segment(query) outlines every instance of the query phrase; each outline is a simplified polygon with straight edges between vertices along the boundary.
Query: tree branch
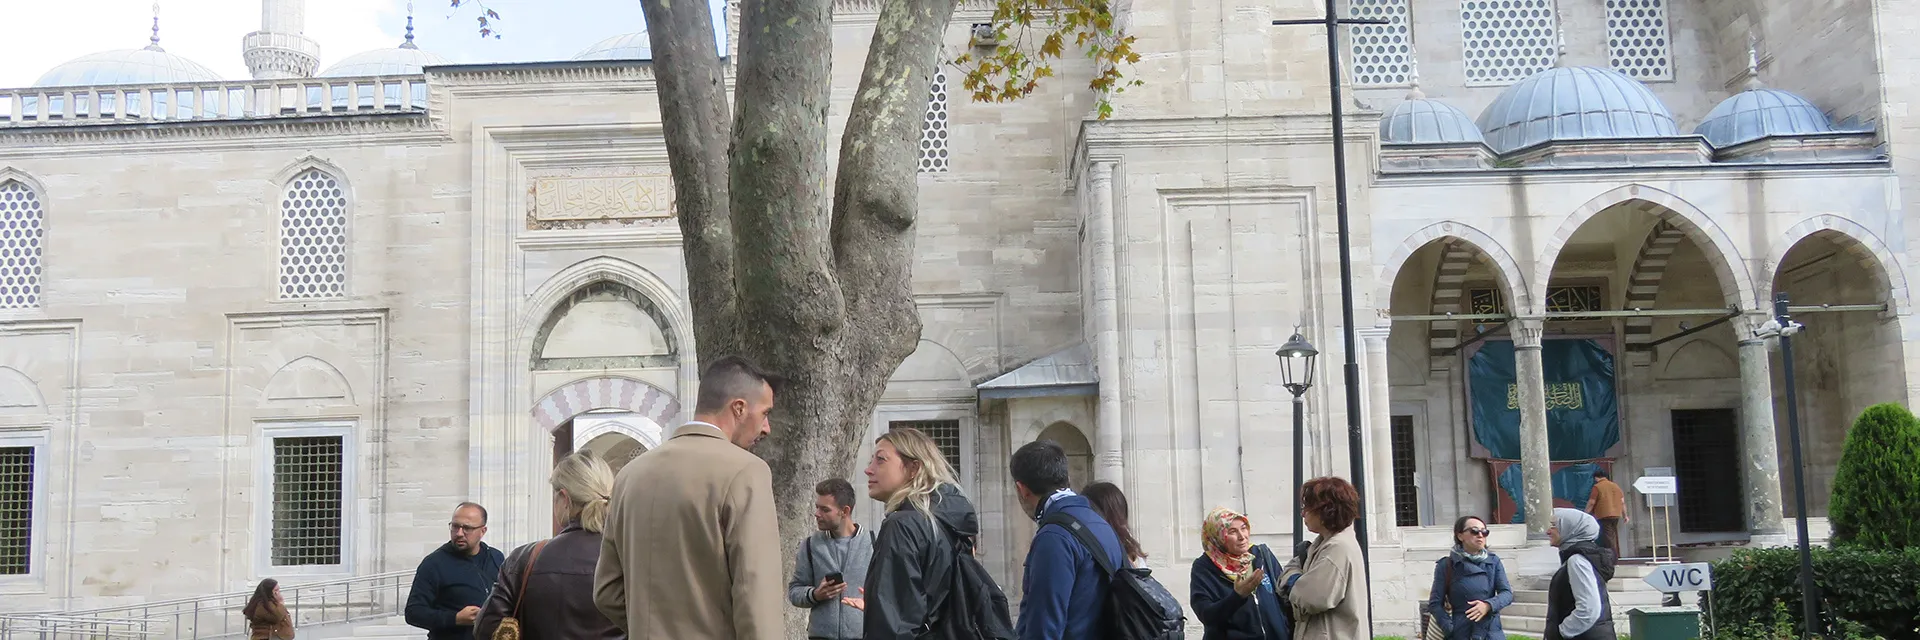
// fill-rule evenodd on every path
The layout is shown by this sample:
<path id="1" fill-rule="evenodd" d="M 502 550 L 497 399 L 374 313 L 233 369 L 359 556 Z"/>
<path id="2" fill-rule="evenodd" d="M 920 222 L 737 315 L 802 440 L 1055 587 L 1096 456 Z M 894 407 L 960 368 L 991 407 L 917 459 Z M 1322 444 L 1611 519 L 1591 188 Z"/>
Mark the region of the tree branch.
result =
<path id="1" fill-rule="evenodd" d="M 658 90 L 665 143 L 676 196 L 676 214 L 682 231 L 697 354 L 702 365 L 720 356 L 739 352 L 739 322 L 735 278 L 735 235 L 730 217 L 728 145 L 731 133 L 723 66 L 716 48 L 714 28 L 707 4 L 662 0 L 642 0 L 653 56 L 652 66 Z"/>

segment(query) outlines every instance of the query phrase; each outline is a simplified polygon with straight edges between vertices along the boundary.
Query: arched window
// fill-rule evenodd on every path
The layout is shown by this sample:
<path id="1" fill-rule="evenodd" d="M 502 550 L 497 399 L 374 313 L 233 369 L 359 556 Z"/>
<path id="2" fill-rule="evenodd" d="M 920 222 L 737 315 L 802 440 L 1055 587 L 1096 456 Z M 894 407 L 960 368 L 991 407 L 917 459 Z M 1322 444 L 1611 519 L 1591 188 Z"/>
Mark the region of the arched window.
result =
<path id="1" fill-rule="evenodd" d="M 19 309 L 34 308 L 40 306 L 43 245 L 43 207 L 38 193 L 19 180 L 0 181 L 0 309 Z"/>
<path id="2" fill-rule="evenodd" d="M 920 150 L 920 173 L 943 173 L 949 169 L 948 138 L 948 91 L 944 69 L 936 69 L 931 82 L 931 92 L 924 123 Z"/>
<path id="3" fill-rule="evenodd" d="M 333 175 L 318 169 L 309 169 L 299 173 L 287 186 L 281 203 L 279 273 L 279 296 L 283 299 L 335 298 L 346 296 L 347 218 L 347 201 L 344 186 Z"/>

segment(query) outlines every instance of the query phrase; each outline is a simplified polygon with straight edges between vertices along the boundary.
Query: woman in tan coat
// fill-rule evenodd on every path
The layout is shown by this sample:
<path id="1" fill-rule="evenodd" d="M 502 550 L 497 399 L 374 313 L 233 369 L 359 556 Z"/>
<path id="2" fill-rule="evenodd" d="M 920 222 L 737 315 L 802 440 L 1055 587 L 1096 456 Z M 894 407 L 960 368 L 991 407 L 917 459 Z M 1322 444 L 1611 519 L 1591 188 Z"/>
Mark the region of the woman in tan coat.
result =
<path id="1" fill-rule="evenodd" d="M 1318 536 L 1302 556 L 1297 555 L 1286 569 L 1294 622 L 1293 640 L 1371 640 L 1365 566 L 1360 546 L 1351 526 L 1358 516 L 1358 494 L 1350 483 L 1338 477 L 1324 477 L 1309 481 L 1302 487 L 1301 496 L 1305 526 Z"/>
<path id="2" fill-rule="evenodd" d="M 269 578 L 261 581 L 253 594 L 243 608 L 242 613 L 250 627 L 250 640 L 293 640 L 295 634 L 290 613 L 286 610 L 283 598 L 278 587 L 277 580 Z"/>

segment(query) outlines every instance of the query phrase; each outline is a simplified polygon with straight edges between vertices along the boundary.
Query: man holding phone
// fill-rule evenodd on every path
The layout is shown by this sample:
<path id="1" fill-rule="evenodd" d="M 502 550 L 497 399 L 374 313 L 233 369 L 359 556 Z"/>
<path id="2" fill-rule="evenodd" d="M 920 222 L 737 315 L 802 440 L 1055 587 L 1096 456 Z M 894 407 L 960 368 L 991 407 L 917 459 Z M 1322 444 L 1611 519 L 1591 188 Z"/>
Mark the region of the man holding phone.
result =
<path id="1" fill-rule="evenodd" d="M 809 640 L 857 640 L 863 636 L 863 613 L 842 603 L 842 594 L 858 594 L 863 586 L 873 549 L 874 535 L 861 530 L 852 517 L 855 495 L 852 485 L 843 478 L 831 478 L 817 484 L 814 513 L 819 533 L 809 537 L 800 547 L 793 576 L 789 583 L 789 601 L 797 607 L 810 609 L 808 633 Z"/>

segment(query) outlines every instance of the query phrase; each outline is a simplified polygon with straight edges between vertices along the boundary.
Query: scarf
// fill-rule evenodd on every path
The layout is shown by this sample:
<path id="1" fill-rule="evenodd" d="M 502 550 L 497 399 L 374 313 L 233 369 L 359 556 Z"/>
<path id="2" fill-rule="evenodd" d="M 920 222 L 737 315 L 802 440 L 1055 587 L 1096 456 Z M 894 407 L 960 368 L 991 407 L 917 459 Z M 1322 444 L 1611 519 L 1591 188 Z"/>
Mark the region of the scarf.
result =
<path id="1" fill-rule="evenodd" d="M 1237 581 L 1247 575 L 1253 569 L 1254 559 L 1250 544 L 1248 551 L 1237 556 L 1231 556 L 1226 552 L 1224 534 L 1230 524 L 1237 521 L 1247 526 L 1250 534 L 1250 523 L 1245 516 L 1224 507 L 1217 507 L 1211 511 L 1203 522 L 1202 533 L 1206 556 L 1224 573 L 1229 581 Z"/>
<path id="2" fill-rule="evenodd" d="M 1561 549 L 1576 543 L 1597 540 L 1600 532 L 1598 523 L 1593 517 L 1581 511 L 1565 508 L 1555 508 L 1553 512 L 1552 524 L 1558 531 Z"/>
<path id="3" fill-rule="evenodd" d="M 1456 544 L 1452 550 L 1452 556 L 1457 560 L 1464 560 L 1483 565 L 1487 563 L 1490 557 L 1490 548 L 1484 546 L 1478 554 L 1473 554 L 1465 552 L 1462 545 Z"/>

